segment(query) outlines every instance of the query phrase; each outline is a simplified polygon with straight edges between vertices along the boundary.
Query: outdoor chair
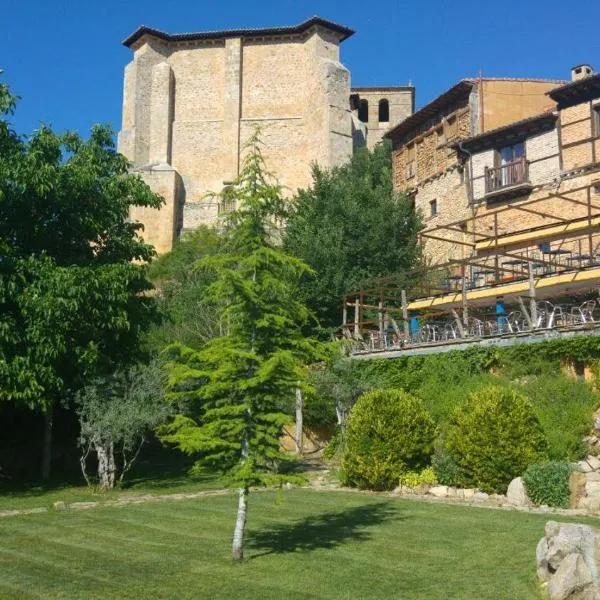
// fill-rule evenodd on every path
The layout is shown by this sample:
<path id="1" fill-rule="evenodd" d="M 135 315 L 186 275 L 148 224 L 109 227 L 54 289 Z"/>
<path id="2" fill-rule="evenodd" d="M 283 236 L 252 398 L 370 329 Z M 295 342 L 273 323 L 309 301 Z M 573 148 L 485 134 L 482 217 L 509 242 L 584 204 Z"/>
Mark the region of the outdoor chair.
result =
<path id="1" fill-rule="evenodd" d="M 577 324 L 594 323 L 595 321 L 593 313 L 596 307 L 596 300 L 590 300 L 585 302 L 578 306 L 572 307 L 571 312 L 571 317 L 573 324 Z"/>

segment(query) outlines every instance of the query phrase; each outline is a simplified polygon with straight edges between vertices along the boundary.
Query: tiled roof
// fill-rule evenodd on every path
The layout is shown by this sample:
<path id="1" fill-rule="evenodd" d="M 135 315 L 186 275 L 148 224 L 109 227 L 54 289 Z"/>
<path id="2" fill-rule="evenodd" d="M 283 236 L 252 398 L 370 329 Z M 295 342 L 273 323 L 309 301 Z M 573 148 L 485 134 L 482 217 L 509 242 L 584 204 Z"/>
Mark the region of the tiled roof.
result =
<path id="1" fill-rule="evenodd" d="M 596 73 L 578 80 L 573 81 L 549 91 L 548 96 L 558 103 L 559 109 L 565 108 L 593 99 L 600 97 L 600 73 Z"/>
<path id="2" fill-rule="evenodd" d="M 557 113 L 552 111 L 548 111 L 543 113 L 517 121 L 508 124 L 465 139 L 459 140 L 451 144 L 450 147 L 472 151 L 480 151 L 494 146 L 500 141 L 505 140 L 552 129 L 557 119 Z"/>
<path id="3" fill-rule="evenodd" d="M 400 123 L 395 127 L 385 133 L 385 137 L 392 139 L 400 136 L 412 130 L 431 118 L 442 108 L 454 101 L 458 98 L 468 94 L 472 90 L 475 80 L 463 79 L 425 106 Z"/>
<path id="4" fill-rule="evenodd" d="M 265 28 L 251 28 L 211 31 L 171 34 L 145 26 L 141 26 L 123 41 L 123 45 L 130 47 L 145 34 L 166 41 L 189 41 L 219 39 L 235 37 L 257 37 L 298 34 L 303 33 L 312 27 L 318 25 L 340 34 L 342 41 L 348 38 L 355 33 L 352 29 L 317 16 L 314 16 L 296 26 L 288 26 Z"/>

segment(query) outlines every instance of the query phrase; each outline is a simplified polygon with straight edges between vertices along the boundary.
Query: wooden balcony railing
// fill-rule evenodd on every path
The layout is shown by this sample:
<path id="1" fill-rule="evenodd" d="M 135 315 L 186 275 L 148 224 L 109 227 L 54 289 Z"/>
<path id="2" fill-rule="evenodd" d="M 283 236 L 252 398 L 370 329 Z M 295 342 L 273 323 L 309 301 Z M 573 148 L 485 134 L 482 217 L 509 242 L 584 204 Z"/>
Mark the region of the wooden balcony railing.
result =
<path id="1" fill-rule="evenodd" d="M 485 190 L 486 194 L 498 191 L 510 187 L 528 183 L 529 174 L 528 171 L 528 163 L 524 156 L 512 162 L 508 163 L 501 166 L 493 168 L 485 167 Z"/>

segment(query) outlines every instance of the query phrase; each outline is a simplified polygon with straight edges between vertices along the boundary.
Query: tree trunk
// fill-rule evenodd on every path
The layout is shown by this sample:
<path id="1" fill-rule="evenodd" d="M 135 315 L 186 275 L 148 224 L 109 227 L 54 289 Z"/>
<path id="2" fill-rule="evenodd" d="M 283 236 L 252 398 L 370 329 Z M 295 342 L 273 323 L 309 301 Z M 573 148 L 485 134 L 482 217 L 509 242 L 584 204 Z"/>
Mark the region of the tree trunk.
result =
<path id="1" fill-rule="evenodd" d="M 295 408 L 296 412 L 296 430 L 295 434 L 296 452 L 298 455 L 302 455 L 303 451 L 303 400 L 302 391 L 297 387 L 295 392 L 296 396 L 296 404 Z"/>
<path id="2" fill-rule="evenodd" d="M 44 429 L 42 455 L 42 464 L 41 473 L 43 481 L 48 481 L 51 476 L 52 450 L 53 418 L 53 407 L 51 403 L 44 415 Z"/>
<path id="3" fill-rule="evenodd" d="M 97 454 L 98 464 L 98 476 L 101 490 L 109 490 L 114 488 L 116 467 L 115 469 L 114 449 L 112 441 L 108 443 L 94 442 L 95 450 Z"/>
<path id="4" fill-rule="evenodd" d="M 243 546 L 247 515 L 247 499 L 249 491 L 250 490 L 246 487 L 239 489 L 238 509 L 236 522 L 233 539 L 232 550 L 232 557 L 234 561 L 239 561 L 243 560 Z"/>

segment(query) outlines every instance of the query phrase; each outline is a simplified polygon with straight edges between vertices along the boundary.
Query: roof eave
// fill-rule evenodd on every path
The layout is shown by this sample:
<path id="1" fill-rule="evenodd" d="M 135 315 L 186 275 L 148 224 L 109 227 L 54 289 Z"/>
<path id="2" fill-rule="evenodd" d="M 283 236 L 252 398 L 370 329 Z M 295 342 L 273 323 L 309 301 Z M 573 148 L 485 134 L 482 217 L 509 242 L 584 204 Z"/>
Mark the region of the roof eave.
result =
<path id="1" fill-rule="evenodd" d="M 171 34 L 143 25 L 123 40 L 122 44 L 130 48 L 146 34 L 166 42 L 189 41 L 223 39 L 234 37 L 258 37 L 301 34 L 316 26 L 321 26 L 340 35 L 340 43 L 353 35 L 355 31 L 347 27 L 314 15 L 309 19 L 297 25 L 289 26 L 253 29 L 239 29 Z"/>

